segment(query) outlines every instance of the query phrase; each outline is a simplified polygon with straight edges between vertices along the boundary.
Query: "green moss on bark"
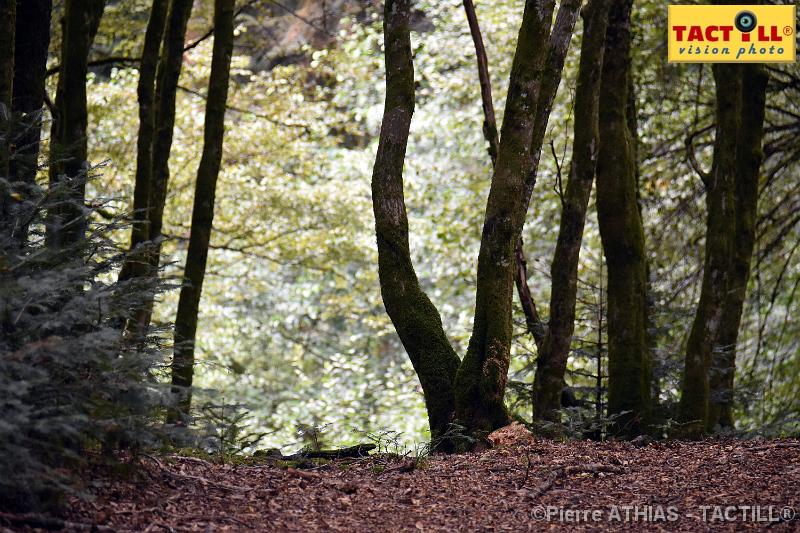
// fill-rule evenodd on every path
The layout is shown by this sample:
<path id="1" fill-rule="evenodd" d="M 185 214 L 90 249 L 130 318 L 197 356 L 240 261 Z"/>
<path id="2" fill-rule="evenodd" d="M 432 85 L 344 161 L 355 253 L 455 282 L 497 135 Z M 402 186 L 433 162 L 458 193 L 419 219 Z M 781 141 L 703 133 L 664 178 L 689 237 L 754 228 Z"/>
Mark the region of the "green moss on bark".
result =
<path id="1" fill-rule="evenodd" d="M 647 308 L 646 304 L 647 276 L 644 231 L 637 200 L 638 188 L 633 135 L 628 118 L 631 32 L 630 19 L 632 0 L 612 3 L 607 31 L 600 97 L 599 126 L 600 138 L 597 168 L 597 205 L 599 226 L 608 273 L 608 388 L 608 414 L 617 418 L 611 431 L 623 437 L 641 434 L 646 428 L 650 404 L 650 357 L 647 345 Z"/>

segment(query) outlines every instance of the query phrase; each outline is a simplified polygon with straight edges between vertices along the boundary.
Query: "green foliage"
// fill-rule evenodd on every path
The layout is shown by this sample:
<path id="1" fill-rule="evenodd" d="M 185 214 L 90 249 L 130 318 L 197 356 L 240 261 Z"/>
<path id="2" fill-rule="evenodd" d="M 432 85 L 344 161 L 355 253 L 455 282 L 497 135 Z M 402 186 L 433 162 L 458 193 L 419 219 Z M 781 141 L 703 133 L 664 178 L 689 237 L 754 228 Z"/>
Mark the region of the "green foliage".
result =
<path id="1" fill-rule="evenodd" d="M 252 424 L 249 413 L 241 405 L 227 404 L 224 400 L 218 404 L 207 402 L 200 407 L 198 419 L 194 422 L 200 427 L 199 434 L 199 447 L 208 453 L 218 457 L 224 462 L 229 458 L 236 457 L 254 450 L 268 433 L 262 432 L 255 432 L 248 429 Z"/>
<path id="2" fill-rule="evenodd" d="M 405 445 L 426 439 L 424 407 L 417 380 L 384 310 L 379 293 L 369 183 L 383 102 L 384 80 L 380 14 L 367 8 L 363 13 L 340 20 L 330 47 L 300 49 L 301 61 L 263 70 L 245 46 L 234 57 L 223 166 L 197 339 L 197 386 L 218 390 L 232 403 L 251 407 L 250 431 L 268 434 L 263 446 L 295 446 L 297 425 L 330 425 L 325 438 L 338 443 L 353 441 L 353 428 L 374 432 L 387 427 L 399 432 Z M 412 34 L 418 97 L 405 169 L 412 256 L 421 284 L 441 313 L 444 327 L 458 354 L 463 356 L 471 332 L 477 251 L 492 168 L 481 131 L 482 117 L 474 56 L 460 1 L 414 3 L 425 19 Z M 702 265 L 704 206 L 702 184 L 685 162 L 686 131 L 709 127 L 713 113 L 713 88 L 708 67 L 665 63 L 666 13 L 661 2 L 644 0 L 634 7 L 634 67 L 639 126 L 640 192 L 651 282 L 654 391 L 661 403 L 660 421 L 669 420 L 678 394 L 686 334 L 694 312 Z M 800 327 L 797 320 L 798 243 L 796 169 L 796 123 L 785 111 L 798 115 L 797 65 L 775 68 L 769 96 L 770 129 L 762 188 L 758 244 L 740 337 L 737 412 L 742 431 L 797 432 Z M 548 129 L 538 178 L 523 234 L 533 296 L 545 321 L 549 313 L 549 270 L 559 223 L 558 168 L 565 172 L 571 149 L 572 107 L 581 26 L 579 22 Z M 187 243 L 194 178 L 200 154 L 205 89 L 210 65 L 210 40 L 187 53 L 179 91 L 165 231 L 166 279 L 179 277 Z M 125 199 L 110 206 L 124 213 L 132 196 L 136 125 L 135 70 L 119 67 L 90 77 L 90 160 L 110 162 L 101 180 L 89 185 L 106 197 Z M 567 384 L 588 391 L 596 371 L 596 354 L 606 341 L 602 325 L 604 274 L 594 203 L 589 208 L 579 268 L 578 309 Z M 509 70 L 521 15 L 521 2 L 476 2 L 488 53 L 496 109 L 502 114 Z M 116 3 L 101 29 L 102 52 L 125 54 L 140 49 L 143 1 Z M 532 380 L 537 351 L 518 310 L 509 379 L 524 384 L 506 395 L 517 417 L 530 418 L 530 400 L 521 392 Z M 210 22 L 208 3 L 197 3 L 190 26 L 194 36 L 203 34 Z M 174 316 L 177 294 L 165 294 L 157 304 L 156 319 L 166 325 Z M 257 42 L 251 14 L 240 19 L 237 42 Z M 708 166 L 713 130 L 695 139 L 699 161 Z M 128 233 L 119 230 L 113 239 L 124 244 Z"/>
<path id="3" fill-rule="evenodd" d="M 34 509 L 55 506 L 63 492 L 73 487 L 73 474 L 101 451 L 107 454 L 123 448 L 133 450 L 152 445 L 159 438 L 156 417 L 166 398 L 157 378 L 162 353 L 152 337 L 140 346 L 130 346 L 122 341 L 119 325 L 143 292 L 157 290 L 156 284 L 117 283 L 115 272 L 123 255 L 109 236 L 125 226 L 118 220 L 105 221 L 96 215 L 107 207 L 104 198 L 95 198 L 85 212 L 93 218 L 85 241 L 58 251 L 46 245 L 44 235 L 47 210 L 68 196 L 63 187 L 78 186 L 84 175 L 74 182 L 45 190 L 14 183 L 16 224 L 29 224 L 30 233 L 26 248 L 12 247 L 12 240 L 0 238 L 0 328 L 0 390 L 4 391 L 0 404 L 0 508 Z"/>

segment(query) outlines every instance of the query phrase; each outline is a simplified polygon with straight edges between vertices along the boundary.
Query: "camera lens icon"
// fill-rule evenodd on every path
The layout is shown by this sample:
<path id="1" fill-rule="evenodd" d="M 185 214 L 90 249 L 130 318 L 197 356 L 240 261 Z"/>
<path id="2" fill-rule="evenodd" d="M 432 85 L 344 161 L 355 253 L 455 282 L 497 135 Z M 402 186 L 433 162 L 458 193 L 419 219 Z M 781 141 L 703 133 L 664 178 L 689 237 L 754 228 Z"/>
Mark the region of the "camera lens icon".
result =
<path id="1" fill-rule="evenodd" d="M 744 33 L 748 33 L 752 31 L 756 28 L 757 23 L 757 19 L 754 13 L 750 11 L 741 11 L 736 15 L 735 20 L 735 27 L 740 31 Z"/>

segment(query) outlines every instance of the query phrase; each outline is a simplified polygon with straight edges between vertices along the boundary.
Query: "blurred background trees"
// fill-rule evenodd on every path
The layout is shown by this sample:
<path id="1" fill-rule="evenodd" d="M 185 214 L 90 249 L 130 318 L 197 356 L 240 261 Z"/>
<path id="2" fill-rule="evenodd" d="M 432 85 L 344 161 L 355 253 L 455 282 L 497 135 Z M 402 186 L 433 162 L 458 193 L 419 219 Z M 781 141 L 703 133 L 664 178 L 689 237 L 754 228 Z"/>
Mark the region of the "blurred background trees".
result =
<path id="1" fill-rule="evenodd" d="M 297 432 L 325 426 L 328 440 L 356 439 L 359 431 L 391 429 L 411 443 L 429 438 L 426 413 L 418 380 L 380 299 L 370 182 L 384 105 L 383 2 L 237 0 L 220 173 L 196 331 L 193 406 L 227 404 L 247 405 L 252 432 L 267 433 L 262 445 L 294 447 L 304 436 Z M 172 355 L 172 331 L 190 238 L 197 171 L 202 152 L 214 41 L 214 3 L 210 1 L 2 2 L 3 9 L 16 9 L 15 53 L 3 48 L 2 116 L 10 179 L 3 180 L 3 287 L 35 279 L 19 264 L 36 265 L 37 276 L 66 269 L 78 269 L 58 283 L 73 288 L 39 316 L 71 307 L 94 317 L 93 286 L 130 298 L 91 326 L 64 326 L 80 338 L 101 326 L 119 332 L 125 324 L 147 324 L 153 297 L 151 328 L 135 332 L 147 342 L 129 345 L 130 350 Z M 679 409 L 687 343 L 703 289 L 708 189 L 696 169 L 712 169 L 719 123 L 714 68 L 666 63 L 666 13 L 661 2 L 637 0 L 631 10 L 629 96 L 625 100 L 637 197 L 626 212 L 640 212 L 647 290 L 644 332 L 636 330 L 649 355 L 650 431 L 664 432 L 680 421 L 698 418 Z M 493 163 L 487 155 L 475 49 L 461 2 L 414 1 L 408 22 L 415 73 L 415 114 L 410 129 L 403 179 L 412 259 L 419 283 L 439 312 L 452 351 L 462 357 L 473 329 L 476 265 Z M 720 366 L 711 401 L 718 401 L 735 423 L 733 431 L 747 433 L 798 433 L 800 326 L 796 319 L 800 284 L 800 73 L 796 65 L 765 65 L 763 161 L 758 176 L 757 207 L 741 234 L 753 234 L 750 273 L 738 266 L 740 326 L 715 342 L 719 357 L 709 355 L 707 378 Z M 575 322 L 566 360 L 562 418 L 567 435 L 607 436 L 609 359 L 615 349 L 610 268 L 605 264 L 596 190 L 589 194 L 575 282 Z M 577 120 L 577 85 L 583 24 L 578 21 L 546 128 L 523 234 L 527 281 L 543 325 L 550 320 L 551 274 Z M 522 2 L 476 2 L 496 107 L 501 124 L 523 5 Z M 504 399 L 511 417 L 530 421 L 538 349 L 515 295 L 508 389 Z M 8 328 L 47 295 L 3 288 L 3 360 L 52 335 L 23 336 Z M 86 242 L 65 237 L 64 255 L 41 267 L 39 253 L 57 220 L 77 220 Z M 728 414 L 708 421 L 707 430 L 730 429 Z M 165 375 L 136 367 L 154 383 L 165 383 Z M 742 117 L 756 105 L 755 99 L 743 101 Z M 64 194 L 58 205 L 47 203 L 50 194 Z M 104 7 L 92 40 L 93 18 Z M 86 18 L 73 10 L 95 8 Z"/>

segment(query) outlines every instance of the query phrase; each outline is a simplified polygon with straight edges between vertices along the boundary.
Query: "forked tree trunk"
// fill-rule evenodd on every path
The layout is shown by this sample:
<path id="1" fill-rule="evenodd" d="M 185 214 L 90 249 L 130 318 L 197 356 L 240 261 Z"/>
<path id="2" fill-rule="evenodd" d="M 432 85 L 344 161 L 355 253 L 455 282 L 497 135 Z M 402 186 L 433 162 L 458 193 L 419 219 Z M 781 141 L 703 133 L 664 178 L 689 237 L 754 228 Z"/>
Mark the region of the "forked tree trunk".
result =
<path id="1" fill-rule="evenodd" d="M 595 175 L 598 141 L 598 99 L 604 52 L 604 45 L 610 0 L 590 0 L 583 12 L 584 29 L 574 108 L 575 120 L 572 162 L 563 200 L 559 233 L 551 270 L 552 283 L 549 324 L 538 359 L 534 383 L 534 413 L 536 419 L 560 423 L 560 402 L 570 345 L 574 328 L 579 257 L 587 209 Z"/>
<path id="2" fill-rule="evenodd" d="M 532 189 L 534 157 L 532 151 L 535 112 L 540 97 L 554 2 L 529 0 L 526 4 L 511 73 L 497 160 L 487 203 L 478 261 L 476 303 L 472 334 L 466 355 L 456 376 L 456 419 L 477 435 L 508 424 L 509 418 L 504 401 L 511 346 L 512 322 L 511 312 L 516 264 L 515 249 L 520 237 L 528 205 L 527 191 Z"/>
<path id="3" fill-rule="evenodd" d="M 47 239 L 50 247 L 57 250 L 79 242 L 84 239 L 87 222 L 84 213 L 86 171 L 88 170 L 87 155 L 87 129 L 88 119 L 86 93 L 87 64 L 89 52 L 97 32 L 105 5 L 104 0 L 65 0 L 60 63 L 50 140 L 50 157 L 49 178 L 51 188 L 63 187 L 58 198 L 61 204 L 49 213 L 47 226 Z"/>
<path id="4" fill-rule="evenodd" d="M 140 266 L 148 276 L 157 276 L 160 258 L 163 219 L 169 179 L 169 159 L 172 143 L 178 82 L 183 63 L 184 43 L 186 31 L 193 4 L 192 0 L 171 0 L 168 9 L 160 57 L 157 68 L 154 108 L 154 121 L 155 129 L 153 133 L 151 155 L 152 165 L 148 195 L 147 213 L 148 219 L 148 239 L 151 243 L 146 255 L 146 264 Z M 138 338 L 147 331 L 151 320 L 154 298 L 150 293 L 128 322 L 125 335 L 132 338 Z M 145 191 L 140 191 L 140 203 L 143 195 Z"/>
<path id="5" fill-rule="evenodd" d="M 552 34 L 550 30 L 554 2 L 550 0 L 527 0 L 512 71 L 496 165 L 488 200 L 478 263 L 478 282 L 474 328 L 467 354 L 461 365 L 445 335 L 438 312 L 420 287 L 410 257 L 407 220 L 403 194 L 402 171 L 414 102 L 414 84 L 408 23 L 411 6 L 410 0 L 386 1 L 384 22 L 386 54 L 387 93 L 378 151 L 373 173 L 372 189 L 379 257 L 379 271 L 384 304 L 419 376 L 425 395 L 434 441 L 446 431 L 455 414 L 455 422 L 465 427 L 468 433 L 479 436 L 510 421 L 503 402 L 508 369 L 511 338 L 511 306 L 516 265 L 515 248 L 520 236 L 532 188 L 534 161 L 532 152 L 536 114 L 545 72 L 545 61 L 550 43 L 556 43 L 554 52 L 565 52 L 572 30 L 568 16 L 560 12 Z M 573 0 L 562 4 L 562 10 L 578 3 Z"/>
<path id="6" fill-rule="evenodd" d="M 634 436 L 646 430 L 650 403 L 650 359 L 647 342 L 647 272 L 644 233 L 638 202 L 636 164 L 634 149 L 634 132 L 630 131 L 628 91 L 631 72 L 631 16 L 632 0 L 622 0 L 612 4 L 607 28 L 599 107 L 599 150 L 597 164 L 597 205 L 600 234 L 607 266 L 608 288 L 608 413 L 616 419 L 611 431 L 620 436 Z"/>
<path id="7" fill-rule="evenodd" d="M 739 66 L 742 83 L 742 94 L 740 106 L 741 128 L 737 137 L 736 172 L 733 183 L 735 202 L 734 241 L 727 289 L 723 303 L 721 323 L 714 353 L 710 378 L 709 417 L 707 428 L 713 431 L 717 425 L 722 428 L 733 428 L 734 422 L 732 410 L 737 342 L 750 271 L 750 267 L 755 240 L 760 171 L 763 154 L 762 147 L 764 132 L 766 93 L 769 76 L 764 66 L 748 64 Z"/>
<path id="8" fill-rule="evenodd" d="M 709 419 L 709 376 L 713 353 L 722 325 L 725 296 L 730 277 L 730 263 L 735 244 L 735 188 L 734 184 L 737 162 L 737 136 L 741 123 L 739 113 L 742 91 L 742 81 L 739 65 L 715 64 L 713 70 L 716 87 L 716 133 L 714 145 L 714 157 L 710 174 L 703 176 L 706 193 L 707 221 L 704 268 L 704 272 L 699 302 L 687 343 L 681 397 L 679 407 L 679 420 L 684 424 L 682 432 L 685 436 L 696 437 L 704 435 Z"/>
<path id="9" fill-rule="evenodd" d="M 473 329 L 467 353 L 456 375 L 456 419 L 474 433 L 487 433 L 508 423 L 509 417 L 503 402 L 509 363 L 512 326 L 511 315 L 516 247 L 523 224 L 525 203 L 520 201 L 525 191 L 525 179 L 532 168 L 531 143 L 533 135 L 533 117 L 538 99 L 552 13 L 552 2 L 526 1 L 525 8 L 512 68 L 497 160 L 487 203 L 478 262 L 476 305 Z"/>
<path id="10" fill-rule="evenodd" d="M 155 129 L 155 91 L 156 75 L 161 51 L 169 1 L 165 0 L 153 0 L 145 36 L 140 64 L 137 91 L 139 110 L 139 127 L 137 141 L 137 156 L 134 188 L 131 238 L 129 250 L 130 254 L 126 259 L 120 273 L 120 280 L 147 275 L 148 261 L 142 245 L 149 240 L 149 216 L 150 194 L 153 172 L 153 141 Z"/>
<path id="11" fill-rule="evenodd" d="M 181 416 L 188 416 L 191 405 L 196 333 L 201 295 L 213 222 L 216 186 L 223 155 L 224 124 L 234 39 L 234 0 L 215 0 L 214 11 L 214 41 L 205 119 L 203 151 L 197 174 L 190 237 L 182 287 L 180 293 L 175 325 L 172 377 L 173 392 L 179 392 L 177 412 L 172 413 L 171 421 L 176 421 Z"/>

